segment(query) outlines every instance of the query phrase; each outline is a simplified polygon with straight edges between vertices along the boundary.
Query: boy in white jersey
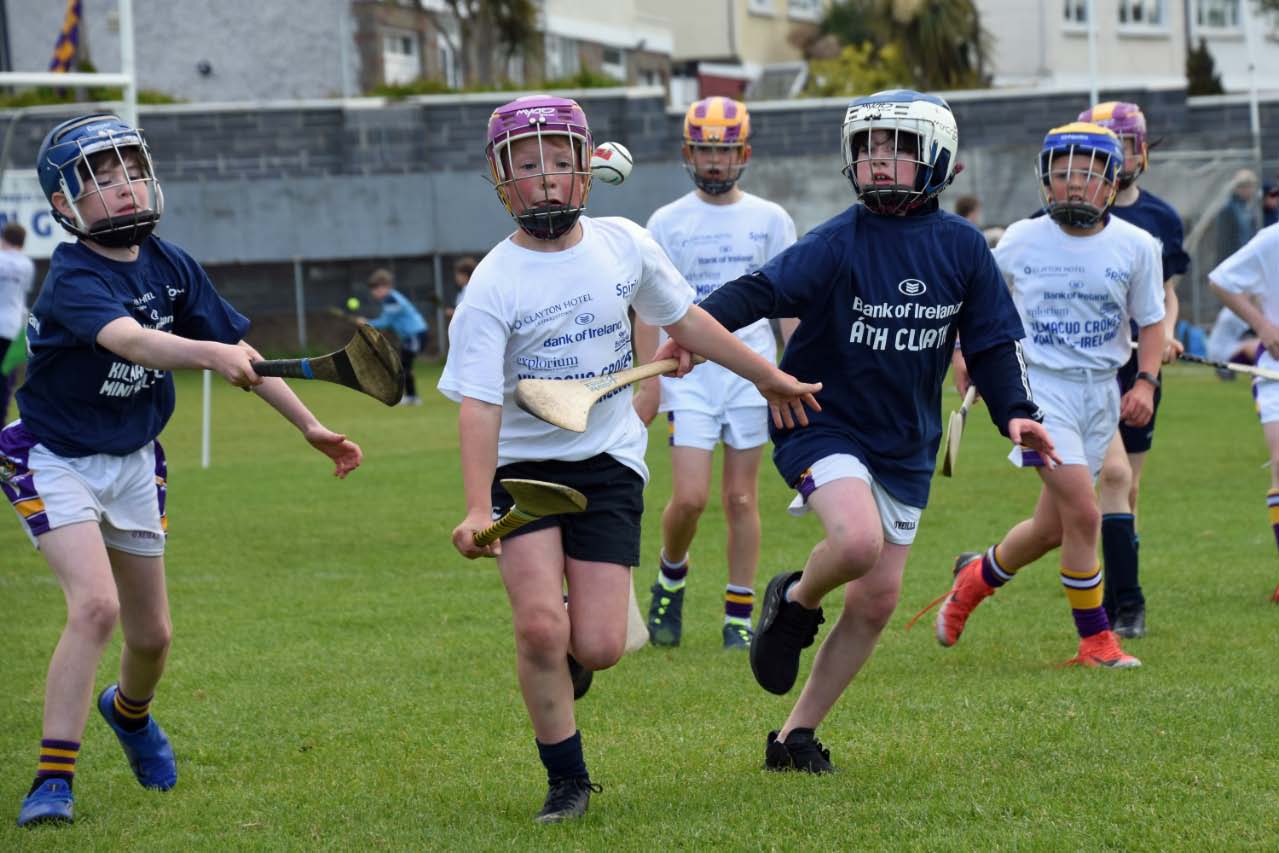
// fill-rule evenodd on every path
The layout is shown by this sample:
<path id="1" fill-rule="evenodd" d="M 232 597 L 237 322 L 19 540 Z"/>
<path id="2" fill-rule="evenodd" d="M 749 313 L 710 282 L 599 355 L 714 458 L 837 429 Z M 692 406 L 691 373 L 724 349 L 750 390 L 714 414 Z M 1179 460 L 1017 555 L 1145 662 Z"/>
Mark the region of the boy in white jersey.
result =
<path id="1" fill-rule="evenodd" d="M 455 546 L 465 557 L 496 556 L 513 612 L 519 682 L 548 779 L 548 792 L 537 822 L 555 822 L 584 815 L 593 791 L 574 718 L 573 701 L 585 692 L 589 672 L 614 665 L 624 651 L 631 567 L 638 562 L 646 432 L 625 389 L 594 406 L 585 433 L 564 431 L 534 418 L 514 405 L 515 384 L 522 377 L 571 379 L 616 372 L 633 360 L 628 308 L 703 354 L 754 378 L 779 423 L 807 422 L 803 407 L 821 387 L 799 383 L 751 351 L 693 304 L 693 292 L 645 230 L 623 218 L 581 218 L 589 191 L 592 142 L 585 115 L 575 101 L 547 96 L 526 96 L 496 109 L 489 122 L 487 154 L 498 194 L 520 228 L 490 252 L 477 267 L 450 327 L 451 346 L 439 389 L 459 403 L 460 452 L 467 513 L 452 535 Z M 473 537 L 512 503 L 499 481 L 507 477 L 547 480 L 578 488 L 589 499 L 585 513 L 543 518 L 482 549 Z M 565 581 L 569 588 L 567 611 L 562 596 Z"/>
<path id="2" fill-rule="evenodd" d="M 1272 370 L 1279 370 L 1279 225 L 1271 225 L 1261 230 L 1239 250 L 1221 262 L 1209 275 L 1210 287 L 1225 306 L 1256 332 L 1262 347 L 1257 364 Z M 1271 485 L 1267 497 L 1270 522 L 1279 545 L 1279 382 L 1259 378 L 1253 381 L 1257 407 L 1270 455 Z M 1279 604 L 1279 585 L 1270 599 Z"/>
<path id="3" fill-rule="evenodd" d="M 0 486 L 58 580 L 66 598 L 67 622 L 48 669 L 40 757 L 35 780 L 19 814 L 18 825 L 73 821 L 73 782 L 99 661 L 119 621 L 124 638 L 118 682 L 100 692 L 96 707 L 119 741 L 140 785 L 166 791 L 177 783 L 177 765 L 167 736 L 149 712 L 165 664 L 172 634 L 165 578 L 167 468 L 158 437 L 175 408 L 172 369 L 204 367 L 257 394 L 300 430 L 311 445 L 334 461 L 336 476 L 343 477 L 362 461 L 358 446 L 323 427 L 281 379 L 262 379 L 252 369 L 258 354 L 241 339 L 250 323 L 218 295 L 206 273 L 185 251 L 151 233 L 163 212 L 163 199 L 142 132 L 111 115 L 87 115 L 61 122 L 46 136 L 36 160 L 39 179 L 55 219 L 79 240 L 58 245 L 28 322 L 29 372 L 16 397 L 21 417 L 0 432 Z"/>
<path id="4" fill-rule="evenodd" d="M 635 397 L 636 408 L 646 425 L 658 410 L 667 412 L 671 444 L 672 495 L 662 514 L 662 546 L 647 620 L 651 643 L 662 646 L 679 646 L 682 632 L 682 612 L 690 546 L 708 498 L 714 447 L 724 441 L 722 499 L 728 531 L 728 579 L 724 599 L 723 647 L 748 650 L 760 537 L 757 491 L 759 465 L 767 438 L 768 412 L 766 402 L 750 382 L 719 365 L 706 362 L 681 379 L 650 379 Z M 683 158 L 696 189 L 653 213 L 646 227 L 695 290 L 699 302 L 724 282 L 754 271 L 795 241 L 795 224 L 781 206 L 743 191 L 737 183 L 750 157 L 750 117 L 744 104 L 719 96 L 692 103 L 684 119 Z M 751 349 L 769 361 L 776 361 L 776 342 L 766 318 L 735 332 Z M 639 321 L 635 326 L 636 350 L 647 361 L 659 343 L 657 329 Z M 796 321 L 783 320 L 783 337 L 787 339 Z"/>
<path id="5" fill-rule="evenodd" d="M 937 639 L 946 647 L 956 644 L 972 610 L 1019 570 L 1055 548 L 1061 547 L 1061 575 L 1080 639 L 1078 655 L 1069 662 L 1086 666 L 1135 667 L 1141 662 L 1123 652 L 1102 608 L 1101 572 L 1096 555 L 1101 518 L 1093 484 L 1120 419 L 1137 427 L 1149 421 L 1164 343 L 1162 275 L 1158 243 L 1147 232 L 1109 214 L 1125 152 L 1114 133 L 1097 125 L 1077 122 L 1049 131 L 1037 163 L 1047 216 L 1014 222 L 995 250 L 996 259 L 1008 283 L 1026 331 L 1025 355 L 1031 385 L 1063 464 L 1050 467 L 1035 452 L 1013 449 L 1014 464 L 1036 467 L 1044 484 L 1034 515 L 1013 527 L 1000 542 L 983 553 L 962 554 L 956 561 L 954 586 L 944 599 L 936 621 Z M 1121 399 L 1115 371 L 1130 358 L 1129 318 L 1139 325 L 1137 382 Z"/>

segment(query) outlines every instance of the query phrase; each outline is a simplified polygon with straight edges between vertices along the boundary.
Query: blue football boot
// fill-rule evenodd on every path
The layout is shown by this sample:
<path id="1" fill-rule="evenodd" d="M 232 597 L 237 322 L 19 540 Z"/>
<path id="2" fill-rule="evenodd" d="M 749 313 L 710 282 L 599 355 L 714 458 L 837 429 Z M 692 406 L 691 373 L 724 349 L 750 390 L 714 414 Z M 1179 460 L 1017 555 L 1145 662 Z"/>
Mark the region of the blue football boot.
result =
<path id="1" fill-rule="evenodd" d="M 17 822 L 18 827 L 32 826 L 43 823 L 71 823 L 73 819 L 73 811 L 74 799 L 70 785 L 63 778 L 48 778 L 24 799 Z"/>
<path id="2" fill-rule="evenodd" d="M 111 685 L 102 691 L 98 700 L 98 708 L 104 719 L 117 736 L 136 778 L 143 787 L 164 791 L 174 787 L 177 780 L 177 770 L 175 758 L 169 739 L 153 717 L 149 718 L 146 726 L 135 732 L 128 731 L 119 726 L 115 719 L 114 700 L 119 685 Z"/>

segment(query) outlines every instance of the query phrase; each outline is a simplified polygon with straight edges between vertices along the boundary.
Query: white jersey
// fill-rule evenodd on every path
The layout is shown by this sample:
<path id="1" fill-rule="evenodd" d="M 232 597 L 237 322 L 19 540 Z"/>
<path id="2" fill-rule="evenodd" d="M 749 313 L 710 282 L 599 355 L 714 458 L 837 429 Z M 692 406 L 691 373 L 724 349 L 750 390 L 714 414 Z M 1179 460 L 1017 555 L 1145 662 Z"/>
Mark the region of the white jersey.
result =
<path id="1" fill-rule="evenodd" d="M 1210 281 L 1228 292 L 1260 296 L 1260 305 L 1265 318 L 1273 324 L 1279 325 L 1279 225 L 1271 225 L 1257 232 L 1248 243 L 1220 263 L 1209 275 Z"/>
<path id="2" fill-rule="evenodd" d="M 32 260 L 17 250 L 0 250 L 0 337 L 12 340 L 17 337 L 26 321 L 26 299 L 33 286 L 35 270 Z"/>
<path id="3" fill-rule="evenodd" d="M 561 252 L 539 252 L 521 248 L 508 238 L 488 253 L 476 268 L 449 328 L 450 349 L 438 389 L 455 402 L 467 397 L 503 407 L 498 447 L 498 464 L 547 459 L 578 461 L 606 452 L 648 480 L 644 458 L 648 433 L 632 407 L 630 387 L 599 401 L 591 411 L 588 428 L 583 434 L 557 428 L 517 408 L 514 398 L 516 383 L 522 378 L 577 379 L 613 373 L 632 366 L 633 354 L 628 308 L 633 307 L 641 320 L 659 327 L 679 321 L 693 304 L 694 292 L 652 238 L 639 225 L 620 217 L 592 218 L 581 217 L 584 234 L 579 244 Z"/>
<path id="4" fill-rule="evenodd" d="M 794 222 L 781 206 L 746 192 L 740 200 L 730 205 L 713 205 L 702 200 L 694 191 L 654 211 L 646 227 L 694 289 L 698 303 L 723 284 L 754 271 L 797 240 Z M 682 379 L 661 379 L 661 411 L 695 410 L 714 415 L 733 407 L 768 405 L 752 383 L 720 365 L 705 362 Z M 776 362 L 776 343 L 769 320 L 762 319 L 735 332 L 746 345 L 770 362 Z"/>
<path id="5" fill-rule="evenodd" d="M 1131 358 L 1129 319 L 1144 327 L 1161 321 L 1164 315 L 1164 295 L 1159 241 L 1143 230 L 1112 215 L 1101 232 L 1085 237 L 1070 236 L 1049 216 L 1014 222 L 993 251 L 999 267 L 1008 283 L 1027 335 L 1022 344 L 1026 363 L 1054 370 L 1084 369 L 1113 372 Z"/>

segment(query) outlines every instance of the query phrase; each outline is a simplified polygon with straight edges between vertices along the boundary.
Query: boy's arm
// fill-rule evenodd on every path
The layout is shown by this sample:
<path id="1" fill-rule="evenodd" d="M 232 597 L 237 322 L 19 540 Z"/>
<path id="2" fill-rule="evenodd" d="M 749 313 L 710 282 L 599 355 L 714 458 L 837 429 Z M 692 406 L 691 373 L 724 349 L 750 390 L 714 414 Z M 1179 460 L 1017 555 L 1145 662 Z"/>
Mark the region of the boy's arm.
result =
<path id="1" fill-rule="evenodd" d="M 497 465 L 497 450 L 503 407 L 469 397 L 463 397 L 459 411 L 458 426 L 463 485 L 467 508 L 467 516 L 453 531 L 452 540 L 458 551 L 469 559 L 485 556 L 494 556 L 501 553 L 500 540 L 482 548 L 474 544 L 474 534 L 492 524 L 492 507 L 491 486 Z"/>
<path id="2" fill-rule="evenodd" d="M 813 395 L 822 389 L 821 383 L 810 384 L 801 382 L 779 370 L 774 364 L 758 355 L 700 306 L 692 305 L 680 320 L 663 327 L 679 347 L 703 356 L 724 366 L 754 383 L 768 402 L 776 426 L 790 428 L 798 424 L 806 426 L 808 422 L 805 405 L 817 412 L 822 409 Z"/>
<path id="3" fill-rule="evenodd" d="M 659 377 L 651 377 L 638 384 L 632 403 L 636 411 L 646 426 L 655 418 L 660 402 L 661 390 Z M 657 348 L 659 333 L 658 327 L 644 322 L 636 316 L 633 322 L 633 338 L 635 354 L 637 364 L 645 364 L 652 360 Z"/>
<path id="4" fill-rule="evenodd" d="M 1228 290 L 1210 279 L 1209 284 L 1211 289 L 1221 302 L 1256 332 L 1263 345 L 1272 357 L 1279 358 L 1279 328 L 1267 320 L 1259 306 L 1250 294 Z"/>
<path id="5" fill-rule="evenodd" d="M 252 370 L 250 353 L 239 346 L 211 341 L 190 339 L 166 332 L 145 328 L 131 317 L 118 317 L 105 325 L 97 334 L 96 344 L 134 363 L 147 368 L 161 370 L 192 369 L 208 369 L 216 371 L 232 384 L 241 387 L 255 386 L 264 381 Z"/>

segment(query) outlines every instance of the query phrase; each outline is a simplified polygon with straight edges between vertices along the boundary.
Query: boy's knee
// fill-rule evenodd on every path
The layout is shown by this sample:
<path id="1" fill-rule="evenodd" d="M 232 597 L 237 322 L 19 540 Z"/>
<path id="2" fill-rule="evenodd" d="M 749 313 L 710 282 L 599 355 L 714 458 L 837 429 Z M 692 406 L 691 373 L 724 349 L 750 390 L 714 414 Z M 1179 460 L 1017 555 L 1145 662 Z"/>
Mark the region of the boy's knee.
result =
<path id="1" fill-rule="evenodd" d="M 1128 495 L 1132 488 L 1133 480 L 1131 471 L 1126 463 L 1117 463 L 1113 464 L 1104 464 L 1098 478 L 1099 489 L 1106 494 Z"/>
<path id="2" fill-rule="evenodd" d="M 758 513 L 756 495 L 748 491 L 733 491 L 723 494 L 723 504 L 726 515 L 731 518 L 746 518 Z"/>
<path id="3" fill-rule="evenodd" d="M 877 633 L 882 632 L 889 622 L 898 605 L 899 600 L 900 586 L 889 590 L 882 590 L 858 599 L 855 603 L 857 616 L 869 627 Z"/>
<path id="4" fill-rule="evenodd" d="M 521 614 L 517 618 L 515 627 L 517 646 L 522 653 L 529 657 L 552 659 L 567 652 L 569 629 L 568 616 L 562 611 L 547 610 Z"/>
<path id="5" fill-rule="evenodd" d="M 119 617 L 119 606 L 118 599 L 111 595 L 103 594 L 89 597 L 73 605 L 68 611 L 68 624 L 100 640 L 104 641 L 110 638 Z"/>
<path id="6" fill-rule="evenodd" d="M 879 558 L 882 548 L 882 540 L 878 536 L 859 534 L 853 531 L 844 531 L 827 537 L 827 546 L 830 550 L 830 556 L 849 579 L 860 577 L 872 568 Z"/>
<path id="7" fill-rule="evenodd" d="M 669 506 L 670 511 L 681 517 L 697 517 L 702 514 L 706 506 L 708 498 L 705 493 L 695 493 L 693 494 L 678 494 L 672 496 Z"/>
<path id="8" fill-rule="evenodd" d="M 133 653 L 146 657 L 159 659 L 166 654 L 171 644 L 172 638 L 172 624 L 168 619 L 136 633 L 128 638 L 127 643 Z"/>
<path id="9" fill-rule="evenodd" d="M 1071 506 L 1063 512 L 1063 527 L 1075 533 L 1084 533 L 1089 532 L 1094 533 L 1100 528 L 1101 520 L 1100 508 L 1094 503 L 1083 504 Z"/>
<path id="10" fill-rule="evenodd" d="M 572 651 L 574 657 L 581 665 L 590 670 L 597 671 L 610 668 L 619 662 L 625 652 L 625 639 L 624 634 L 621 638 L 599 637 L 575 646 Z"/>

